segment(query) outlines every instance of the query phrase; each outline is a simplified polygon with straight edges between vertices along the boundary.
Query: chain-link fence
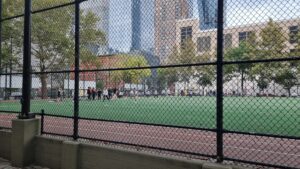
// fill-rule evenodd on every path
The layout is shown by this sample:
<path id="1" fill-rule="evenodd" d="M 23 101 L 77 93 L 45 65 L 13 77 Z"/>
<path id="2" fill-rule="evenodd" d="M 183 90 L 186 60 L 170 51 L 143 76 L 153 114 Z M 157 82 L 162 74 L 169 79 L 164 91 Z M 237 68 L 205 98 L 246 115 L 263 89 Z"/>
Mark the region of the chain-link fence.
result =
<path id="1" fill-rule="evenodd" d="M 203 157 L 215 159 L 219 162 L 230 161 L 280 168 L 299 168 L 300 164 L 300 68 L 300 12 L 300 6 L 297 0 L 172 0 L 42 0 L 0 0 L 2 6 L 1 10 L 0 105 L 0 128 L 11 128 L 10 120 L 19 113 L 23 116 L 27 109 L 38 115 L 42 122 L 42 133 L 111 143 L 152 150 L 156 153 L 169 152 L 195 158 Z M 31 80 L 30 92 L 24 95 L 23 77 Z M 31 54 L 30 69 L 22 70 L 25 64 Z M 25 5 L 30 3 L 32 13 L 26 14 Z M 25 53 L 29 47 L 32 54 Z M 30 18 L 31 14 L 31 25 L 26 18 Z"/>

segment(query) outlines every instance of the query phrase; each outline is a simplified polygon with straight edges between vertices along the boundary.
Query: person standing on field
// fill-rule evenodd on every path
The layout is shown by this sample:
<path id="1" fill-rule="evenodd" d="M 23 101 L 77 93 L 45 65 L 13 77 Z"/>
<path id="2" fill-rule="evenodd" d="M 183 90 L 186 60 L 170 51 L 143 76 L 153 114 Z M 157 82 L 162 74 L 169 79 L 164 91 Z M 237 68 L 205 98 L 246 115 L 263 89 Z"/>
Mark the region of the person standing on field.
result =
<path id="1" fill-rule="evenodd" d="M 95 100 L 96 94 L 97 93 L 95 88 L 92 88 L 92 96 L 93 100 Z"/>
<path id="2" fill-rule="evenodd" d="M 105 99 L 109 100 L 108 91 L 106 88 L 104 88 L 103 93 L 103 102 Z"/>
<path id="3" fill-rule="evenodd" d="M 98 101 L 99 99 L 100 101 L 102 93 L 101 89 L 98 89 L 97 93 L 98 97 Z"/>
<path id="4" fill-rule="evenodd" d="M 58 102 L 62 101 L 62 97 L 61 99 L 62 95 L 61 97 L 61 91 L 62 90 L 58 89 L 57 96 L 57 102 Z"/>
<path id="5" fill-rule="evenodd" d="M 88 99 L 89 101 L 91 98 L 91 93 L 92 95 L 91 87 L 88 87 L 87 91 Z"/>

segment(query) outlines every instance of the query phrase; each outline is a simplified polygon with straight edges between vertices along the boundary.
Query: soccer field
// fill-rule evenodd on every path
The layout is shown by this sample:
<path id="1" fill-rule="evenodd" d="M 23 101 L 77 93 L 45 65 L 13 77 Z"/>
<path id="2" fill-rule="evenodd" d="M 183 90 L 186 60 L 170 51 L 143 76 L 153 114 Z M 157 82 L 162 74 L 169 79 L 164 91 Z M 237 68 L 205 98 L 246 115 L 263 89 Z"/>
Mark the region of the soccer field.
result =
<path id="1" fill-rule="evenodd" d="M 93 101 L 85 100 L 80 100 L 79 117 L 114 120 L 171 125 L 216 129 L 216 97 L 167 97 L 169 96 L 155 98 L 151 97 L 147 98 L 139 98 L 135 100 L 131 98 L 124 98 L 108 101 L 97 100 Z M 224 97 L 224 129 L 236 131 L 251 132 L 300 137 L 300 98 L 272 98 L 244 97 Z M 73 116 L 73 103 L 70 99 L 61 102 L 45 101 L 33 101 L 31 105 L 31 112 L 41 112 L 41 109 L 44 109 L 46 114 Z M 4 102 L 0 102 L 0 110 L 20 111 L 20 103 Z"/>

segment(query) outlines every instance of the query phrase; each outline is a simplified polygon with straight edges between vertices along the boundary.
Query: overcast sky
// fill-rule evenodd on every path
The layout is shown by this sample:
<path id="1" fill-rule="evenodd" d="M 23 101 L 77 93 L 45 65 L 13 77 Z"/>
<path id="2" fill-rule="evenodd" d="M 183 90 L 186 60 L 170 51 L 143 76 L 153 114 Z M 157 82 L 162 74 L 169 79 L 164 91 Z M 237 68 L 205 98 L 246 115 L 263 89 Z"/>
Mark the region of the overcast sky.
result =
<path id="1" fill-rule="evenodd" d="M 226 12 L 226 20 L 227 26 L 233 26 L 249 24 L 254 23 L 259 23 L 268 21 L 270 17 L 274 20 L 282 20 L 296 18 L 300 18 L 300 0 L 227 0 L 226 7 L 227 7 Z"/>
<path id="2" fill-rule="evenodd" d="M 276 21 L 281 20 L 300 18 L 300 0 L 226 0 L 226 26 L 228 27 L 251 24 L 256 23 L 262 23 L 267 21 L 271 18 Z M 117 49 L 121 51 L 126 51 L 130 49 L 131 45 L 131 29 L 132 23 L 131 8 L 131 4 L 132 0 L 89 0 L 90 3 L 85 2 L 81 6 L 87 5 L 91 7 L 96 4 L 106 2 L 110 2 L 109 18 L 109 36 L 108 38 L 112 48 Z M 142 39 L 147 39 L 146 41 L 142 41 L 141 43 L 143 47 L 148 48 L 154 44 L 154 14 L 155 10 L 154 4 L 155 0 L 141 0 L 142 4 L 142 13 L 141 11 L 142 18 L 147 20 L 150 22 L 142 22 L 141 28 L 142 30 Z M 194 17 L 197 18 L 199 17 L 198 13 L 197 0 L 192 0 L 194 5 L 193 4 L 193 9 Z M 99 7 L 95 7 L 95 13 L 102 11 L 103 10 Z M 103 24 L 108 24 L 106 22 Z M 148 4 L 144 4 L 147 2 Z"/>

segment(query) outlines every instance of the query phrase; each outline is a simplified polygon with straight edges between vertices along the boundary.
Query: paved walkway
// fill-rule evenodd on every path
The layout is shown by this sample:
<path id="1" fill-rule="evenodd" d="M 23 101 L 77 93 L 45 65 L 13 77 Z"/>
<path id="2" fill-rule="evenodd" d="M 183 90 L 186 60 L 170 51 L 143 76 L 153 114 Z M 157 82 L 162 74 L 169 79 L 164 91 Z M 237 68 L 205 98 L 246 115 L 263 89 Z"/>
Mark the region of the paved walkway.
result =
<path id="1" fill-rule="evenodd" d="M 4 159 L 0 158 L 0 169 L 22 169 L 20 168 L 12 167 L 9 161 L 8 161 Z M 30 166 L 28 167 L 23 168 L 26 169 L 47 169 L 49 168 L 45 168 L 37 166 Z"/>

